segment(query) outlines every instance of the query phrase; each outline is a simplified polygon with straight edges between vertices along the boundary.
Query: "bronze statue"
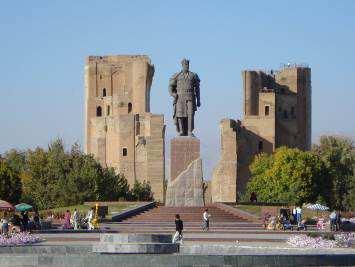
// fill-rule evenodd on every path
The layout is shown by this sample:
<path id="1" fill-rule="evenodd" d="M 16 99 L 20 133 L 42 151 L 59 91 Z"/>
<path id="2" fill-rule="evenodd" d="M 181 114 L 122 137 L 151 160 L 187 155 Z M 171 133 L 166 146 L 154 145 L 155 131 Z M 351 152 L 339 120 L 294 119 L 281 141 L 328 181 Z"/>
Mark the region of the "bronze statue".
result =
<path id="1" fill-rule="evenodd" d="M 177 131 L 180 136 L 193 136 L 194 124 L 194 114 L 198 107 L 200 107 L 200 80 L 197 74 L 189 71 L 189 60 L 183 59 L 181 63 L 182 65 L 182 70 L 171 77 L 169 83 L 169 92 L 172 97 L 174 97 L 173 106 L 173 115 L 174 123 L 176 126 Z"/>

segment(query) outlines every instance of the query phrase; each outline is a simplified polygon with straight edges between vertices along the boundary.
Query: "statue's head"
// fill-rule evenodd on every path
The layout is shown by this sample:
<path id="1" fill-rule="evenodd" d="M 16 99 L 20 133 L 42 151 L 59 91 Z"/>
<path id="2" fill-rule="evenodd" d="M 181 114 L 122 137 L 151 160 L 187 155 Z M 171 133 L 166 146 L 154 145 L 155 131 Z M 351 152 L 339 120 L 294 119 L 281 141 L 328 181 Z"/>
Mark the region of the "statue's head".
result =
<path id="1" fill-rule="evenodd" d="M 189 70 L 189 60 L 184 58 L 181 62 L 182 66 L 183 73 L 184 72 L 188 72 Z"/>

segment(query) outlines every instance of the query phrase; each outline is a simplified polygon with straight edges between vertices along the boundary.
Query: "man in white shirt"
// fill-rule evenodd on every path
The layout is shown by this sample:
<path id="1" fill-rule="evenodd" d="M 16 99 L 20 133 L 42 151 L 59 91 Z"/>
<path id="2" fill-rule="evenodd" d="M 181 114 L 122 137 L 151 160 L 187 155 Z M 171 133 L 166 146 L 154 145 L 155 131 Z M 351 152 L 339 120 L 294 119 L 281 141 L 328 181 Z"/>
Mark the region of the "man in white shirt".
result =
<path id="1" fill-rule="evenodd" d="M 294 206 L 292 212 L 293 218 L 293 222 L 291 223 L 296 224 L 297 224 L 297 221 L 296 212 L 297 214 L 296 210 L 296 206 Z"/>
<path id="2" fill-rule="evenodd" d="M 298 225 L 299 224 L 301 223 L 301 218 L 302 210 L 298 205 L 296 209 L 296 216 Z"/>
<path id="3" fill-rule="evenodd" d="M 337 214 L 335 210 L 333 210 L 333 212 L 329 215 L 330 221 L 330 229 L 331 231 L 335 231 L 336 229 L 336 222 Z"/>
<path id="4" fill-rule="evenodd" d="M 209 218 L 212 216 L 208 213 L 208 209 L 205 209 L 204 213 L 203 214 L 203 230 L 204 230 L 208 231 L 209 229 Z"/>

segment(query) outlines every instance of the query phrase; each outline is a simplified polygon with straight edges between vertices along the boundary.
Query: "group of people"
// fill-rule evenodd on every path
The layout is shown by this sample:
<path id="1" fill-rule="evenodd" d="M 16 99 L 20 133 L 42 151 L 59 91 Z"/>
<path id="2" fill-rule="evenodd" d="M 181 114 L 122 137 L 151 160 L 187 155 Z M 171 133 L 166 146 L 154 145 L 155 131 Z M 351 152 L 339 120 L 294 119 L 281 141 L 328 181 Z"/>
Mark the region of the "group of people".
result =
<path id="1" fill-rule="evenodd" d="M 288 209 L 280 209 L 280 216 L 271 216 L 270 214 L 266 214 L 264 218 L 264 227 L 269 230 L 279 230 L 283 229 L 285 230 L 289 229 L 293 230 L 295 226 L 299 230 L 307 230 L 306 221 L 305 219 L 302 219 L 302 210 L 299 206 L 297 207 L 295 206 L 291 211 Z M 329 221 L 330 230 L 331 231 L 337 231 L 341 230 L 342 226 L 342 222 L 341 215 L 340 211 L 335 210 L 330 213 L 329 218 L 328 222 L 325 216 L 317 216 L 316 221 L 316 228 L 319 230 L 325 230 Z"/>
<path id="2" fill-rule="evenodd" d="M 1 228 L 1 234 L 7 235 L 10 232 L 28 232 L 32 229 L 39 229 L 41 228 L 40 219 L 38 212 L 34 213 L 32 218 L 30 219 L 29 215 L 27 211 L 23 211 L 22 213 L 21 211 L 21 216 L 15 213 L 10 216 L 10 214 L 6 212 L 4 212 L 2 217 L 0 221 L 1 225 L 0 230 Z"/>
<path id="3" fill-rule="evenodd" d="M 176 214 L 175 217 L 175 225 L 176 231 L 173 237 L 173 243 L 178 243 L 182 244 L 183 236 L 183 222 L 181 219 L 179 214 Z M 202 216 L 202 228 L 204 231 L 208 231 L 209 229 L 211 214 L 208 213 L 208 209 L 205 209 Z"/>
<path id="4" fill-rule="evenodd" d="M 73 214 L 71 214 L 69 210 L 66 210 L 66 212 L 64 216 L 64 220 L 63 229 L 72 229 L 76 230 L 80 228 L 82 223 L 81 222 L 81 217 L 79 213 L 75 207 Z M 86 218 L 85 216 L 84 220 L 87 225 L 87 229 L 92 230 L 95 228 L 94 223 L 95 214 L 94 213 L 94 208 L 91 208 L 86 215 Z"/>
<path id="5" fill-rule="evenodd" d="M 292 210 L 285 208 L 280 209 L 280 213 L 279 216 L 271 216 L 270 214 L 266 214 L 264 217 L 264 227 L 269 230 L 293 230 L 296 226 L 297 230 L 307 230 L 306 221 L 302 219 L 302 210 L 299 206 L 295 206 Z"/>

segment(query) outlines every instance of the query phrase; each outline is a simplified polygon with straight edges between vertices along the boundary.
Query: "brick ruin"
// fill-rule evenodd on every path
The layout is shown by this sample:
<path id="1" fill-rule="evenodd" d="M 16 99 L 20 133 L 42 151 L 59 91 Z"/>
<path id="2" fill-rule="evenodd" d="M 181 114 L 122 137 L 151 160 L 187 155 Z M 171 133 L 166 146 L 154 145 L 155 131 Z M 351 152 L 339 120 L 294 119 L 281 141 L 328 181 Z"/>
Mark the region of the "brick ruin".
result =
<path id="1" fill-rule="evenodd" d="M 228 119 L 222 120 L 220 124 L 221 134 L 221 157 L 213 172 L 213 176 L 210 189 L 213 202 L 236 202 L 238 193 L 243 191 L 250 177 L 249 166 L 255 155 L 262 152 L 271 153 L 280 146 L 294 147 L 303 150 L 311 149 L 311 68 L 301 65 L 284 66 L 280 71 L 267 73 L 262 71 L 248 70 L 242 72 L 244 95 L 243 107 L 244 115 L 243 121 Z"/>
<path id="2" fill-rule="evenodd" d="M 85 66 L 85 138 L 84 149 L 86 153 L 93 154 L 103 166 L 114 167 L 117 173 L 123 173 L 131 187 L 136 180 L 141 182 L 145 180 L 151 185 L 155 200 L 164 201 L 165 157 L 165 150 L 164 143 L 165 133 L 164 116 L 150 113 L 150 90 L 154 73 L 154 68 L 148 56 L 88 56 Z"/>

